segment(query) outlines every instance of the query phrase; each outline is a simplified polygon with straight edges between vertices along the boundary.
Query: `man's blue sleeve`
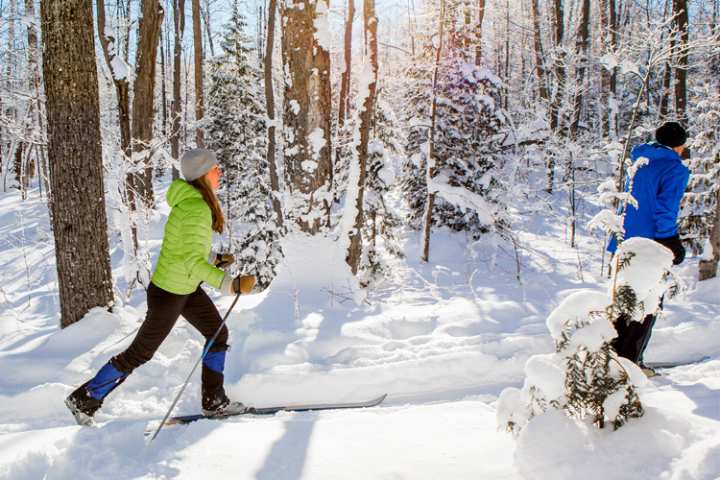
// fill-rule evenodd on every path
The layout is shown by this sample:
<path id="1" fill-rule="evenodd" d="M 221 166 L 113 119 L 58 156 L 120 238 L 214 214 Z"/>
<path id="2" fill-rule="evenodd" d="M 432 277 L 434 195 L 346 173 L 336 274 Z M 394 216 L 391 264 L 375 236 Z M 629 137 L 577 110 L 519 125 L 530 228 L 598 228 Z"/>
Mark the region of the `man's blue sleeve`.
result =
<path id="1" fill-rule="evenodd" d="M 655 238 L 666 238 L 674 236 L 678 234 L 677 223 L 681 200 L 683 196 L 688 183 L 690 171 L 684 165 L 681 164 L 668 170 L 660 181 L 655 214 L 654 218 L 655 224 Z"/>

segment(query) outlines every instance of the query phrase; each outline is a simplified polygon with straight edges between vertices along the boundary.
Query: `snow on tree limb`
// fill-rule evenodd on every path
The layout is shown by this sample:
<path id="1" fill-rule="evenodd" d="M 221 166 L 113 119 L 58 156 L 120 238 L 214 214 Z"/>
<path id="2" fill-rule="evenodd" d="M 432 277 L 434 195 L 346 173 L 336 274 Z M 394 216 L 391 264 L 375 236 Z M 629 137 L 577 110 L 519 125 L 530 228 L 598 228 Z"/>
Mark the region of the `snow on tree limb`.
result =
<path id="1" fill-rule="evenodd" d="M 428 179 L 428 192 L 435 193 L 447 201 L 457 206 L 467 210 L 472 210 L 476 212 L 481 222 L 486 225 L 490 225 L 494 223 L 494 210 L 483 197 L 464 188 L 450 185 L 448 173 L 440 172 L 434 177 Z"/>

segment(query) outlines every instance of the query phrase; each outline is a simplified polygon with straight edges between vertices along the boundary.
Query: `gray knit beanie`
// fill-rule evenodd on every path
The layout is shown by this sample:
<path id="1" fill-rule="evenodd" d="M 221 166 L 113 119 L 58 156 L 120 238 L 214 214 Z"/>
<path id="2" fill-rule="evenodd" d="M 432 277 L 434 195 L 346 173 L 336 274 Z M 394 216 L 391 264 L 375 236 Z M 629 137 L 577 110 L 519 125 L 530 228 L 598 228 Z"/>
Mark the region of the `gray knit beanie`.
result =
<path id="1" fill-rule="evenodd" d="M 180 160 L 181 166 L 181 172 L 186 181 L 190 182 L 199 178 L 206 174 L 212 167 L 218 163 L 216 155 L 212 150 L 197 148 L 186 151 L 182 156 Z"/>

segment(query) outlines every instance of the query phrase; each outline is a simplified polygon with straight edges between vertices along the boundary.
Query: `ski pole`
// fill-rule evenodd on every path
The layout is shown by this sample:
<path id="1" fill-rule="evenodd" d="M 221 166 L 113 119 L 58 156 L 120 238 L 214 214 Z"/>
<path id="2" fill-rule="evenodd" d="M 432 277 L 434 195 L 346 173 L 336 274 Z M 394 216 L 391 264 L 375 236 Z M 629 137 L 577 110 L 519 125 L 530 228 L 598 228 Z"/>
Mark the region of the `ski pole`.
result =
<path id="1" fill-rule="evenodd" d="M 238 292 L 230 307 L 224 317 L 218 329 L 208 342 L 207 342 L 202 354 L 195 363 L 188 376 L 172 403 L 161 422 L 148 443 L 151 443 L 157 436 L 167 421 L 188 384 L 190 379 L 198 366 L 204 359 L 212 345 L 224 326 L 229 316 L 237 302 L 242 292 Z"/>

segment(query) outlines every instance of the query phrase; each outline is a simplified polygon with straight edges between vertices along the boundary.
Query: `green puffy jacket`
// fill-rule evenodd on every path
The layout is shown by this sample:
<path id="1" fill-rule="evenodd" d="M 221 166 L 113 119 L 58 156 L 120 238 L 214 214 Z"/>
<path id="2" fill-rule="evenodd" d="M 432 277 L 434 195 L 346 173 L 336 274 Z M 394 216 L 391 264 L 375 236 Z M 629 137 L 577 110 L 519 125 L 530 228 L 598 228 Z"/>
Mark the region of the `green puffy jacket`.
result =
<path id="1" fill-rule="evenodd" d="M 208 263 L 212 240 L 212 212 L 199 191 L 183 180 L 177 179 L 171 185 L 166 196 L 168 203 L 172 209 L 165 226 L 164 236 L 159 258 L 151 280 L 157 287 L 169 292 L 182 295 L 194 292 L 201 280 L 216 288 L 220 288 L 225 272 Z"/>

